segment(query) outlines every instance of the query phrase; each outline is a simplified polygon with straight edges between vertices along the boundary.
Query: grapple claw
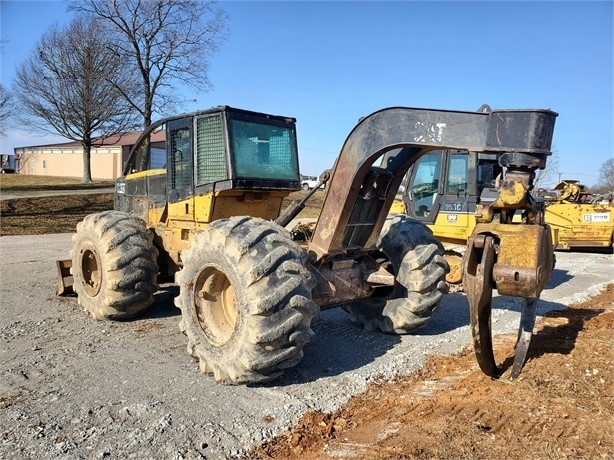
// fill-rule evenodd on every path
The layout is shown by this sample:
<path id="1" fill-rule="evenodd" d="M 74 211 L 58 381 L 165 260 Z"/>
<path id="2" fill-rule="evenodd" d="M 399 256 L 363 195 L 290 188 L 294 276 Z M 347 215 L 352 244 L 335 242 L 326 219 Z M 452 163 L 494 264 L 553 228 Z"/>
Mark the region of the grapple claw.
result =
<path id="1" fill-rule="evenodd" d="M 513 365 L 510 380 L 516 379 L 521 371 L 526 359 L 536 318 L 536 312 L 539 296 L 549 278 L 554 265 L 553 247 L 548 227 L 535 225 L 489 224 L 477 224 L 475 234 L 468 239 L 468 245 L 463 264 L 463 282 L 470 309 L 470 318 L 475 354 L 480 367 L 485 374 L 494 378 L 500 377 L 504 370 L 496 365 L 492 344 L 491 313 L 492 290 L 496 288 L 499 294 L 524 298 Z"/>
<path id="2" fill-rule="evenodd" d="M 491 309 L 493 282 L 493 268 L 495 261 L 495 248 L 493 236 L 476 235 L 469 238 L 467 251 L 464 263 L 464 287 L 470 307 L 470 320 L 474 349 L 479 366 L 486 375 L 496 378 L 500 376 L 501 370 L 495 363 L 492 341 L 491 318 Z"/>
<path id="3" fill-rule="evenodd" d="M 514 360 L 510 380 L 515 380 L 519 375 L 525 363 L 535 323 L 537 309 L 538 299 L 529 299 L 525 298 L 523 301 L 523 309 L 522 309 Z"/>

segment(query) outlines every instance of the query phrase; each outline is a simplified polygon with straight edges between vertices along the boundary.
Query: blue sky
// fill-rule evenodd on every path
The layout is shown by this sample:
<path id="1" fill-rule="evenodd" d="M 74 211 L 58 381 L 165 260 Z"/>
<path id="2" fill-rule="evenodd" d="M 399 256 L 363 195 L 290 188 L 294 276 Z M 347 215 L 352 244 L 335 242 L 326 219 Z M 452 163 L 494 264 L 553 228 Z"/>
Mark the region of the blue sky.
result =
<path id="1" fill-rule="evenodd" d="M 183 107 L 186 111 L 222 105 L 297 117 L 301 170 L 307 174 L 317 174 L 332 165 L 344 141 L 360 117 L 387 106 L 402 106 L 473 111 L 485 103 L 494 108 L 548 108 L 559 113 L 555 128 L 553 149 L 558 160 L 557 172 L 564 178 L 576 178 L 589 185 L 597 183 L 599 167 L 613 155 L 613 1 L 419 2 L 370 2 L 224 1 L 219 3 L 229 14 L 230 37 L 211 60 L 210 80 L 214 88 L 206 94 L 185 93 L 185 99 L 197 99 Z M 54 23 L 66 23 L 70 18 L 63 1 L 0 1 L 2 52 L 1 56 L 2 84 L 10 87 L 16 67 L 25 60 L 44 31 Z M 0 143 L 2 153 L 12 152 L 13 147 L 46 143 L 48 139 L 13 130 Z"/>

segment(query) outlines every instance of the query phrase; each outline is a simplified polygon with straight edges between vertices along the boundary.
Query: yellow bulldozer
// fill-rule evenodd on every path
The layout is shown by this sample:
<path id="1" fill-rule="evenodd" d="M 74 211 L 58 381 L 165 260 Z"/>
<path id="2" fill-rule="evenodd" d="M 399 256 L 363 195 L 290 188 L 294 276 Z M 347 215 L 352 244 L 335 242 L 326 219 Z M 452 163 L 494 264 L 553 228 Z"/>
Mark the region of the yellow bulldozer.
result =
<path id="1" fill-rule="evenodd" d="M 201 370 L 228 384 L 267 382 L 302 360 L 303 348 L 312 335 L 310 323 L 320 309 L 342 306 L 356 323 L 388 333 L 405 334 L 426 323 L 448 289 L 444 279 L 448 268 L 441 245 L 422 222 L 405 216 L 387 218 L 397 190 L 411 165 L 432 150 L 453 149 L 510 153 L 510 169 L 519 170 L 518 183 L 523 183 L 527 160 L 544 165 L 550 148 L 556 113 L 546 110 L 515 110 L 467 112 L 396 107 L 380 110 L 362 119 L 349 135 L 331 171 L 323 173 L 319 181 L 326 184 L 326 193 L 318 219 L 313 225 L 293 224 L 309 196 L 320 188 L 320 184 L 282 212 L 282 200 L 292 192 L 301 189 L 295 119 L 223 106 L 160 120 L 146 129 L 131 151 L 122 175 L 116 182 L 114 210 L 90 215 L 77 225 L 69 260 L 60 261 L 59 294 L 75 291 L 79 305 L 96 320 L 134 318 L 151 305 L 160 280 L 175 281 L 180 290 L 174 304 L 181 310 L 180 330 L 187 336 L 187 351 L 199 361 Z M 542 225 L 526 225 L 537 245 L 534 272 L 500 283 L 523 297 L 538 296 L 552 269 Z M 491 271 L 476 276 L 492 289 Z M 164 129 L 166 142 L 157 142 L 149 136 Z M 484 339 L 476 349 L 481 355 L 490 342 Z M 494 367 L 482 366 L 485 372 L 497 373 Z M 476 327 L 482 337 L 489 329 Z M 488 356 L 477 360 L 490 364 Z M 487 248 L 477 252 L 493 255 Z"/>

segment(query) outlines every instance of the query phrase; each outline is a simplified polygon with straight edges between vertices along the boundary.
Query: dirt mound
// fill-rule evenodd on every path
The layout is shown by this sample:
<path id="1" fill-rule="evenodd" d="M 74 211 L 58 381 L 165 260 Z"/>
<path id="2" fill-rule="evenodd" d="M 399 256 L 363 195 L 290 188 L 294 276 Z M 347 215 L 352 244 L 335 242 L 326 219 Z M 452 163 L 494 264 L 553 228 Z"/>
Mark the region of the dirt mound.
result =
<path id="1" fill-rule="evenodd" d="M 490 379 L 480 372 L 470 349 L 457 356 L 442 356 L 429 359 L 421 371 L 392 383 L 374 385 L 366 393 L 352 398 L 346 406 L 331 414 L 308 412 L 293 429 L 253 450 L 249 458 L 309 459 L 459 459 L 488 459 L 497 458 L 520 459 L 614 458 L 614 364 L 612 347 L 614 343 L 614 285 L 610 284 L 595 298 L 562 311 L 551 312 L 536 327 L 527 363 L 519 379 L 511 383 L 505 374 L 500 380 Z M 498 358 L 512 360 L 515 336 L 502 336 L 494 339 Z"/>

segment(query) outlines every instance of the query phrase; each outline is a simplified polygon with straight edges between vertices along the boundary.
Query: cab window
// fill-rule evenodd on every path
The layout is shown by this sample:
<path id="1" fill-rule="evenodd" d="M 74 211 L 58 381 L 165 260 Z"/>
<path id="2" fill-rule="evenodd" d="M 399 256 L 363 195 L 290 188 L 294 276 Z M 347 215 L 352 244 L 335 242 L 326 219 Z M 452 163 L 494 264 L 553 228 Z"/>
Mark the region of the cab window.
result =
<path id="1" fill-rule="evenodd" d="M 477 177 L 478 193 L 485 188 L 495 188 L 498 176 L 500 176 L 502 172 L 502 168 L 496 160 L 479 160 L 477 167 Z"/>
<path id="2" fill-rule="evenodd" d="M 431 153 L 423 156 L 418 160 L 412 188 L 414 212 L 416 216 L 423 217 L 429 216 L 437 196 L 441 161 L 441 153 Z"/>
<path id="3" fill-rule="evenodd" d="M 232 142 L 232 148 L 235 164 L 235 173 L 237 177 L 243 178 L 266 179 L 298 180 L 299 176 L 294 129 L 293 128 L 231 119 L 230 123 Z"/>
<path id="4" fill-rule="evenodd" d="M 189 128 L 180 128 L 171 131 L 170 141 L 171 143 L 172 182 L 172 188 L 176 189 L 184 187 L 189 187 L 191 184 L 191 170 L 190 166 L 191 162 L 192 150 Z"/>
<path id="5" fill-rule="evenodd" d="M 457 195 L 466 193 L 467 189 L 468 165 L 468 154 L 462 154 L 458 155 L 450 155 L 447 179 L 446 192 L 447 195 Z"/>

